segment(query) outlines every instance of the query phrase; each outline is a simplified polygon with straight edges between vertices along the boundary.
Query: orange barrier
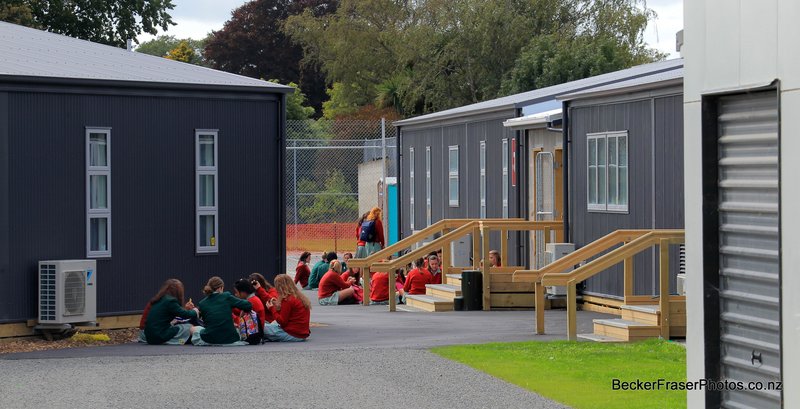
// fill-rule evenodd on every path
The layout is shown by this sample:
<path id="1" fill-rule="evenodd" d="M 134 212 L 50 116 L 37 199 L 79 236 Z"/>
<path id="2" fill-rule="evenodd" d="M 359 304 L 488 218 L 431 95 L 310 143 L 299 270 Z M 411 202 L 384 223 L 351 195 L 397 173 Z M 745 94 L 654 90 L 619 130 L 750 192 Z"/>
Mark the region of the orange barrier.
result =
<path id="1" fill-rule="evenodd" d="M 352 223 L 326 223 L 324 224 L 307 224 L 287 225 L 286 230 L 286 241 L 287 251 L 308 251 L 313 253 L 325 251 L 348 252 L 355 252 L 357 246 L 356 229 L 358 224 Z"/>

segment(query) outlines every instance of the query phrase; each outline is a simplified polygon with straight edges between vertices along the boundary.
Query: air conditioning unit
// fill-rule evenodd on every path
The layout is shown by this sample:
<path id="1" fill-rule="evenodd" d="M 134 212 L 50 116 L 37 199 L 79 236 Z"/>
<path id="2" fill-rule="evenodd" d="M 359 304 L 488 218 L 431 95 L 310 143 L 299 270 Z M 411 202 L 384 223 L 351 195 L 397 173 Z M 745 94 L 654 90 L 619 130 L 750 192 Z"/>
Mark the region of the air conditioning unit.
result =
<path id="1" fill-rule="evenodd" d="M 545 258 L 548 264 L 552 263 L 575 250 L 575 245 L 571 243 L 549 243 L 546 245 Z M 546 289 L 548 295 L 563 296 L 567 295 L 566 287 L 560 286 L 548 286 Z M 572 270 L 572 268 L 568 268 L 562 272 L 567 272 Z"/>
<path id="2" fill-rule="evenodd" d="M 677 275 L 677 280 L 676 284 L 677 290 L 678 295 L 686 296 L 685 289 L 686 273 L 680 273 L 678 274 Z"/>
<path id="3" fill-rule="evenodd" d="M 96 320 L 96 260 L 62 260 L 60 261 L 39 261 L 39 324 L 65 324 L 91 322 Z"/>

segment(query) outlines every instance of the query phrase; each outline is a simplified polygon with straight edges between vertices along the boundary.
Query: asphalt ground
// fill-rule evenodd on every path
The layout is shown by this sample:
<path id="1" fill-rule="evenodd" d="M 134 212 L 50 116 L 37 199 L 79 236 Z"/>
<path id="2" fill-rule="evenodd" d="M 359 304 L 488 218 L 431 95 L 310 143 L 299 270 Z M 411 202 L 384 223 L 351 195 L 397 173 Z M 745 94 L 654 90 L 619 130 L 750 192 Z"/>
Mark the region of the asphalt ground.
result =
<path id="1" fill-rule="evenodd" d="M 546 341 L 566 338 L 566 311 L 550 310 L 545 313 L 546 335 L 534 335 L 534 316 L 532 311 L 485 312 L 481 311 L 436 313 L 398 311 L 391 313 L 386 306 L 315 306 L 312 310 L 312 322 L 320 323 L 304 343 L 271 343 L 258 346 L 232 347 L 155 346 L 134 343 L 114 346 L 44 351 L 4 355 L 0 359 L 0 406 L 4 408 L 106 408 L 216 407 L 337 408 L 363 407 L 472 408 L 560 408 L 564 406 L 465 366 L 439 357 L 427 351 L 431 347 L 445 345 L 532 340 Z M 578 332 L 591 332 L 593 318 L 608 318 L 603 314 L 578 311 Z"/>

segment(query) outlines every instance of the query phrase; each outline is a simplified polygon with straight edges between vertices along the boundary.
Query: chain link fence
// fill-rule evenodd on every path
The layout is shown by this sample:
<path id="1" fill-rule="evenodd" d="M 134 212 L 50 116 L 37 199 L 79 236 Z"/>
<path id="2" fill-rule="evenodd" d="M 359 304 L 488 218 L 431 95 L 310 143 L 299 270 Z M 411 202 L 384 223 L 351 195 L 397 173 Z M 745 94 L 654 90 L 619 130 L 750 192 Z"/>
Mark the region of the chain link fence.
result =
<path id="1" fill-rule="evenodd" d="M 293 270 L 296 257 L 301 251 L 311 251 L 316 262 L 318 254 L 324 251 L 354 252 L 356 245 L 356 222 L 360 215 L 375 206 L 383 207 L 383 191 L 381 181 L 385 178 L 397 177 L 396 150 L 396 129 L 390 121 L 376 120 L 322 120 L 287 120 L 287 126 L 285 187 L 286 191 L 286 229 L 288 260 L 287 270 Z"/>

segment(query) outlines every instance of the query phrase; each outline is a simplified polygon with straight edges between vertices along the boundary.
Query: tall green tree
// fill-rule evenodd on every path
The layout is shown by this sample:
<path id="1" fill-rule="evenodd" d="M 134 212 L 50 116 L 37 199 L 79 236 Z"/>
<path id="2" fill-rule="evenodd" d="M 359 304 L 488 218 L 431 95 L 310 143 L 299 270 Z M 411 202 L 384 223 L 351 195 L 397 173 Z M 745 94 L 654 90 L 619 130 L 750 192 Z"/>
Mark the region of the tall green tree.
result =
<path id="1" fill-rule="evenodd" d="M 246 3 L 233 11 L 231 17 L 220 31 L 214 31 L 208 40 L 204 52 L 205 57 L 213 68 L 255 78 L 276 78 L 282 83 L 296 82 L 308 99 L 309 104 L 319 112 L 325 99 L 325 79 L 316 63 L 301 63 L 303 56 L 302 48 L 291 41 L 281 29 L 286 19 L 290 16 L 306 12 L 315 17 L 326 15 L 336 10 L 339 0 L 254 0 Z"/>
<path id="2" fill-rule="evenodd" d="M 135 39 L 141 33 L 157 34 L 159 29 L 166 31 L 170 26 L 175 24 L 168 11 L 175 8 L 171 0 L 9 0 L 0 3 L 0 19 L 95 42 L 124 48 L 128 39 Z"/>
<path id="3" fill-rule="evenodd" d="M 336 13 L 320 16 L 305 13 L 288 18 L 284 29 L 291 38 L 303 46 L 306 62 L 320 64 L 330 84 L 342 83 L 331 103 L 341 101 L 361 107 L 376 103 L 380 106 L 392 106 L 404 115 L 422 114 L 503 96 L 515 87 L 528 86 L 529 82 L 511 80 L 531 73 L 537 77 L 546 66 L 548 70 L 575 70 L 575 76 L 591 75 L 656 59 L 661 56 L 647 49 L 641 36 L 647 22 L 655 16 L 645 7 L 645 0 L 430 0 L 412 2 L 405 0 L 342 0 Z M 591 65 L 571 60 L 562 51 L 550 49 L 553 39 L 566 42 L 561 44 L 592 58 Z M 525 66 L 535 61 L 539 68 Z"/>
<path id="4" fill-rule="evenodd" d="M 203 56 L 203 50 L 205 46 L 206 39 L 198 40 L 189 38 L 179 39 L 172 35 L 160 35 L 153 39 L 142 43 L 135 48 L 136 52 L 162 57 L 167 57 L 168 54 L 183 42 L 185 42 L 191 50 L 193 55 L 190 56 L 189 61 L 184 61 L 197 65 L 208 66 L 208 63 Z"/>

